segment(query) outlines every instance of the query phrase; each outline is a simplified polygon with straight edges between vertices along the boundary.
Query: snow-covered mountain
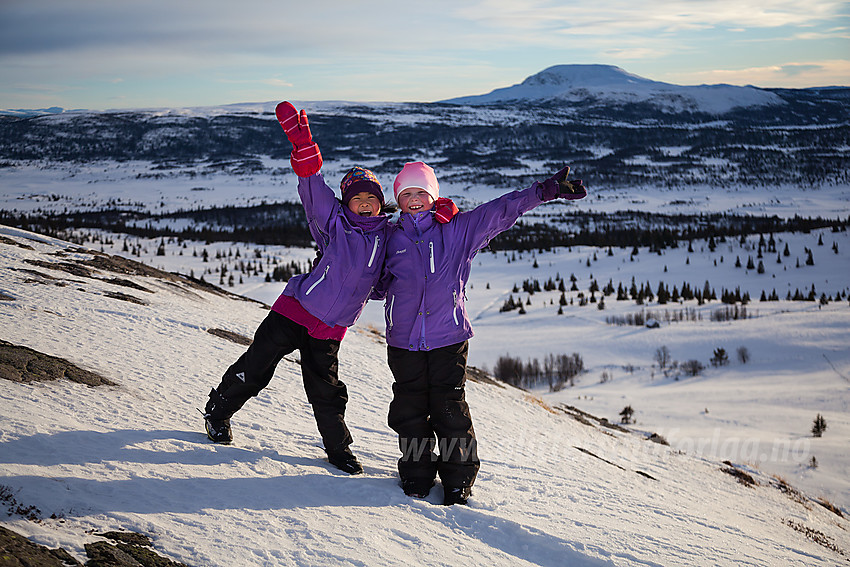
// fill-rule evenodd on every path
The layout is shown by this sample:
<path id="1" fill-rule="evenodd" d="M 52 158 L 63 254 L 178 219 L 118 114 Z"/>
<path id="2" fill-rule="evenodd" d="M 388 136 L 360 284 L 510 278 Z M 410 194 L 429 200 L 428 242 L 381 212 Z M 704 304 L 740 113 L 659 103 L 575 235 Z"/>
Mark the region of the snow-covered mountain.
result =
<path id="1" fill-rule="evenodd" d="M 327 464 L 301 386 L 297 352 L 283 360 L 270 386 L 236 415 L 234 446 L 213 445 L 206 440 L 196 408 L 223 371 L 246 348 L 230 339 L 250 336 L 267 312 L 261 305 L 97 251 L 16 229 L 0 227 L 0 338 L 69 361 L 114 383 L 95 387 L 64 380 L 21 383 L 0 378 L 0 485 L 5 511 L 1 524 L 49 547 L 62 547 L 84 562 L 84 544 L 102 540 L 103 532 L 127 530 L 148 535 L 158 553 L 192 566 L 276 565 L 665 565 L 833 565 L 846 561 L 849 522 L 795 485 L 796 475 L 778 476 L 743 457 L 762 446 L 757 438 L 718 439 L 730 456 L 719 459 L 652 441 L 645 427 L 619 427 L 574 408 L 576 396 L 594 391 L 569 389 L 545 396 L 475 380 L 467 388 L 483 464 L 470 507 L 442 507 L 439 486 L 426 501 L 406 498 L 396 483 L 397 444 L 385 420 L 392 385 L 381 334 L 356 325 L 343 342 L 339 372 L 349 387 L 348 422 L 367 473 L 351 478 Z M 690 381 L 658 380 L 644 388 L 670 395 L 661 412 L 686 412 L 710 404 L 712 414 L 680 416 L 680 423 L 708 427 L 694 442 L 733 422 L 764 427 L 781 411 L 803 410 L 805 425 L 813 404 L 846 405 L 846 385 L 822 362 L 801 380 L 808 352 L 828 352 L 838 371 L 847 372 L 847 305 L 831 304 L 823 309 L 768 309 L 775 316 L 745 321 L 734 329 L 759 340 L 752 372 L 742 367 Z M 576 307 L 565 318 L 547 317 L 560 331 L 531 314 L 505 327 L 496 342 L 517 346 L 520 329 L 569 347 L 619 362 L 622 347 L 648 350 L 658 335 L 702 347 L 730 334 L 730 325 L 680 322 L 666 330 L 606 330 Z M 818 449 L 774 431 L 773 446 L 793 453 L 807 446 L 830 471 L 840 470 L 848 425 L 839 410 L 824 411 L 830 427 Z M 493 279 L 486 293 L 508 292 L 510 276 L 501 257 L 487 255 L 477 269 Z M 163 261 L 192 261 L 191 249 L 171 245 Z M 542 265 L 563 260 L 562 270 L 576 262 L 567 254 L 541 257 Z M 475 325 L 492 328 L 498 315 L 481 312 Z M 615 404 L 625 405 L 628 380 L 619 382 Z M 11 376 L 8 357 L 0 370 Z M 526 262 L 512 262 L 524 275 Z M 47 374 L 37 364 L 29 372 Z"/>
<path id="2" fill-rule="evenodd" d="M 454 104 L 318 102 L 297 102 L 309 112 L 311 129 L 328 163 L 368 166 L 380 175 L 395 175 L 406 160 L 422 160 L 439 166 L 440 175 L 468 185 L 484 180 L 500 189 L 525 184 L 568 163 L 576 174 L 597 188 L 619 192 L 637 187 L 764 187 L 790 184 L 804 190 L 848 183 L 850 176 L 848 109 L 850 89 L 761 89 L 721 85 L 682 87 L 646 80 L 608 66 L 560 66 L 531 77 L 524 84 L 479 97 L 456 99 Z M 278 173 L 268 165 L 274 160 L 287 161 L 291 148 L 274 116 L 275 101 L 209 107 L 50 113 L 30 116 L 0 116 L 0 178 L 18 164 L 77 167 L 81 164 L 148 162 L 153 170 L 140 175 L 203 177 L 222 170 L 237 175 Z"/>
<path id="3" fill-rule="evenodd" d="M 496 89 L 486 94 L 449 99 L 441 102 L 464 105 L 484 105 L 514 101 L 558 101 L 575 103 L 593 101 L 597 104 L 623 104 L 648 103 L 660 109 L 672 112 L 699 112 L 722 114 L 736 108 L 787 104 L 778 94 L 750 86 L 716 85 L 682 86 L 650 80 L 627 72 L 619 67 L 607 65 L 557 65 L 546 69 L 513 86 Z"/>

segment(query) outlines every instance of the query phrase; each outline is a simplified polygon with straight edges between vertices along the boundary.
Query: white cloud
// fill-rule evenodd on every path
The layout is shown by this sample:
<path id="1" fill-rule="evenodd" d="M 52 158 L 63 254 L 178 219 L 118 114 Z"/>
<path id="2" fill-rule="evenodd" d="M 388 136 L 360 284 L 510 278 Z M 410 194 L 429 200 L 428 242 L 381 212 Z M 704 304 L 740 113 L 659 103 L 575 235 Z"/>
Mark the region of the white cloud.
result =
<path id="1" fill-rule="evenodd" d="M 549 29 L 554 25 L 582 33 L 583 28 L 593 27 L 583 32 L 604 34 L 619 30 L 644 31 L 655 30 L 678 31 L 686 29 L 701 29 L 719 26 L 742 28 L 763 28 L 789 25 L 802 26 L 833 21 L 844 12 L 846 5 L 842 2 L 815 0 L 804 3 L 794 0 L 767 1 L 753 0 L 689 0 L 667 1 L 653 0 L 637 2 L 630 0 L 599 0 L 592 2 L 575 0 L 566 2 L 541 0 L 520 3 L 510 0 L 484 0 L 474 4 L 465 4 L 454 12 L 462 18 L 478 21 L 496 28 L 524 30 L 528 31 Z"/>
<path id="2" fill-rule="evenodd" d="M 273 78 L 271 79 L 262 80 L 261 82 L 270 86 L 279 87 L 292 87 L 293 85 L 292 83 L 279 79 Z"/>
<path id="3" fill-rule="evenodd" d="M 681 74 L 676 77 L 675 81 L 684 84 L 704 83 L 711 84 L 719 83 L 740 84 L 749 84 L 765 88 L 770 87 L 801 88 L 816 86 L 850 85 L 850 61 L 842 60 L 827 60 L 824 61 L 788 62 L 783 64 L 737 69 L 719 69 Z"/>

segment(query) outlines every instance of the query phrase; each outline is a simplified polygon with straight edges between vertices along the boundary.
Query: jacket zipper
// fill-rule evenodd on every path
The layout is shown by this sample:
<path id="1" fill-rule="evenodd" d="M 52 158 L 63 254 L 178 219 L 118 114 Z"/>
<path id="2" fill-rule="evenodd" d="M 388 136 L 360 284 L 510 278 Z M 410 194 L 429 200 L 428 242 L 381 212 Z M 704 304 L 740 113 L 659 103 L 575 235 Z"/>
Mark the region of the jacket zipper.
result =
<path id="1" fill-rule="evenodd" d="M 391 330 L 393 326 L 393 320 L 392 315 L 394 300 L 394 296 L 390 296 L 387 311 L 387 331 Z"/>
<path id="2" fill-rule="evenodd" d="M 455 325 L 458 325 L 457 311 L 458 301 L 458 293 L 455 289 L 453 292 L 453 296 L 454 306 L 452 314 L 453 314 L 453 318 Z"/>
<path id="3" fill-rule="evenodd" d="M 367 267 L 371 268 L 376 255 L 376 254 L 379 244 L 380 237 L 376 236 L 372 251 L 371 256 L 367 265 Z"/>
<path id="4" fill-rule="evenodd" d="M 328 235 L 321 227 L 318 222 L 314 219 L 311 223 L 316 227 L 316 231 L 322 236 L 324 246 L 328 246 L 327 245 L 329 241 Z"/>
<path id="5" fill-rule="evenodd" d="M 435 273 L 434 245 L 432 240 L 431 241 L 430 243 L 429 241 L 430 259 L 430 273 Z"/>
<path id="6" fill-rule="evenodd" d="M 330 264 L 328 264 L 325 269 L 324 272 L 320 278 L 309 287 L 305 293 L 305 295 L 309 295 L 314 289 L 314 288 L 322 282 L 327 274 L 330 267 Z"/>

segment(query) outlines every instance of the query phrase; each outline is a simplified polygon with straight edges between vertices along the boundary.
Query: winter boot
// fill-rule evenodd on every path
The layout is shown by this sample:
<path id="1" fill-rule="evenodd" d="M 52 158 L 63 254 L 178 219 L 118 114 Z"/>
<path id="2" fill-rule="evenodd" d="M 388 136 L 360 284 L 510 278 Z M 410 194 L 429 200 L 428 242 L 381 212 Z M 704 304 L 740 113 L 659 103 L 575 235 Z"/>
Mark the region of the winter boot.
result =
<path id="1" fill-rule="evenodd" d="M 205 427 L 208 438 L 215 443 L 226 444 L 230 444 L 233 440 L 229 419 L 221 420 L 215 420 L 210 418 L 208 414 L 205 414 Z"/>
<path id="2" fill-rule="evenodd" d="M 405 495 L 414 498 L 425 499 L 429 494 L 431 489 L 434 484 L 434 481 L 430 481 L 419 479 L 408 479 L 402 481 L 401 485 Z"/>
<path id="3" fill-rule="evenodd" d="M 209 394 L 210 398 L 206 405 L 204 415 L 206 432 L 210 440 L 216 443 L 228 444 L 232 442 L 232 435 L 229 416 L 226 409 L 226 400 L 213 388 Z"/>
<path id="4" fill-rule="evenodd" d="M 452 488 L 444 487 L 444 505 L 448 506 L 456 504 L 464 505 L 468 505 L 468 499 L 471 494 L 471 487 L 458 487 Z"/>
<path id="5" fill-rule="evenodd" d="M 342 471 L 352 475 L 362 474 L 364 470 L 362 466 L 354 454 L 347 448 L 341 451 L 327 452 L 329 462 Z"/>

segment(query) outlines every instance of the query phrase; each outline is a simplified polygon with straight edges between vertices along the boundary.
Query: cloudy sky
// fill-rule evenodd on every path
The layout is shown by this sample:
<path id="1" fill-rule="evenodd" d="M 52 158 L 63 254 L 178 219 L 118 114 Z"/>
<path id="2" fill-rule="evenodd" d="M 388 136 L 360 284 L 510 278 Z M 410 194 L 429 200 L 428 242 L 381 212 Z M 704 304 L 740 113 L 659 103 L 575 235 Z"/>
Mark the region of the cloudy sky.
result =
<path id="1" fill-rule="evenodd" d="M 850 2 L 823 0 L 435 0 L 410 2 L 401 0 L 0 0 L 0 108 L 42 108 L 52 106 L 93 109 L 192 106 L 281 100 L 428 101 L 484 93 L 520 82 L 528 76 L 556 64 L 611 64 L 649 79 L 685 85 L 724 83 L 770 87 L 850 85 Z"/>

